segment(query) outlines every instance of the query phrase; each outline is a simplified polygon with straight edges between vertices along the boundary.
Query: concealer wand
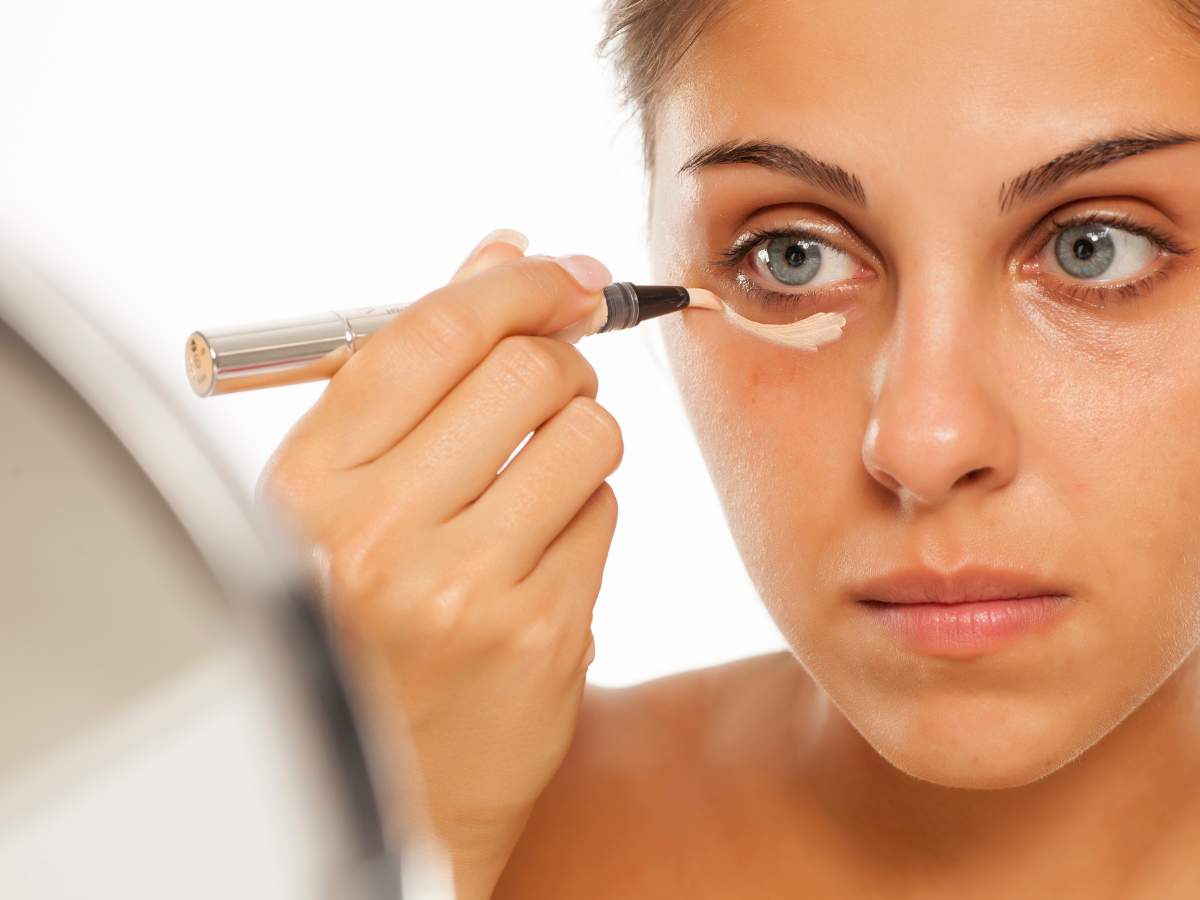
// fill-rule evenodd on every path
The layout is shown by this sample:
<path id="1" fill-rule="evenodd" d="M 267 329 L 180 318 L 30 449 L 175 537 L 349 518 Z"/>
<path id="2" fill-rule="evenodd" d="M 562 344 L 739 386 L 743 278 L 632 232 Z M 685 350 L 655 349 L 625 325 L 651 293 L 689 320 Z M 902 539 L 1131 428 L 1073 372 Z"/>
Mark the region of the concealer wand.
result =
<path id="1" fill-rule="evenodd" d="M 332 377 L 365 342 L 405 307 L 397 306 L 364 308 L 256 325 L 193 332 L 185 346 L 186 375 L 193 390 L 199 397 L 328 379 Z M 722 303 L 707 290 L 670 286 L 641 286 L 623 282 L 610 284 L 603 291 L 604 301 L 591 316 L 553 336 L 573 342 L 586 335 L 629 329 L 646 320 L 693 306 L 721 311 Z"/>

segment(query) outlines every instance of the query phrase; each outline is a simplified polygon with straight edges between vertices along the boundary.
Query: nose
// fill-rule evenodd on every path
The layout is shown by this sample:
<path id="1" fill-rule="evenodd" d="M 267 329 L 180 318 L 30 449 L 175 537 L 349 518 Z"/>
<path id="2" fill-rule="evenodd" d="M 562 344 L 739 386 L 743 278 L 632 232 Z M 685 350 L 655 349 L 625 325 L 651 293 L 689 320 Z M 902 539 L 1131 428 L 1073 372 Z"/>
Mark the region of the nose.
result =
<path id="1" fill-rule="evenodd" d="M 875 397 L 863 442 L 863 461 L 872 478 L 899 497 L 926 506 L 937 506 L 962 493 L 996 490 L 1009 483 L 1016 473 L 1018 440 L 996 364 L 997 340 L 982 316 L 941 296 L 923 298 L 900 298 L 892 335 L 876 369 Z"/>

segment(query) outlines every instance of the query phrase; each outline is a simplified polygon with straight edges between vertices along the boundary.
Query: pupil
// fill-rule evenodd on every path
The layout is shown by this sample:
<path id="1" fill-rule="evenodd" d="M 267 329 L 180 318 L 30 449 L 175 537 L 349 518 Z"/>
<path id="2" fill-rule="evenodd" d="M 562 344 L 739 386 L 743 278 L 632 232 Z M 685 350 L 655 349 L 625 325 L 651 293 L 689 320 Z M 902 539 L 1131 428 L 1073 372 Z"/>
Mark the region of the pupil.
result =
<path id="1" fill-rule="evenodd" d="M 772 240 L 759 251 L 759 259 L 775 279 L 789 286 L 799 286 L 809 283 L 818 273 L 822 266 L 822 252 L 819 244 L 797 237 L 781 237 Z"/>
<path id="2" fill-rule="evenodd" d="M 1055 255 L 1066 274 L 1076 278 L 1095 279 L 1104 274 L 1116 259 L 1119 248 L 1106 227 L 1090 224 L 1072 226 L 1061 232 L 1055 243 Z"/>

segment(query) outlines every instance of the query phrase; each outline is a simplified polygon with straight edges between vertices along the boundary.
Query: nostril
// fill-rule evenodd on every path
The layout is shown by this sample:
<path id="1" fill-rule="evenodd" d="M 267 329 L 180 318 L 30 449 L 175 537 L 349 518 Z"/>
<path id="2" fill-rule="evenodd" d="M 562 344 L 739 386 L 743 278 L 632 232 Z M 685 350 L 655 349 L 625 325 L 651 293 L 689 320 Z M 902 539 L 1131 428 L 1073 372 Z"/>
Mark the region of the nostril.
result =
<path id="1" fill-rule="evenodd" d="M 977 480 L 983 476 L 989 471 L 989 467 L 982 467 L 970 471 L 959 478 L 957 484 L 964 485 Z"/>
<path id="2" fill-rule="evenodd" d="M 868 467 L 870 473 L 877 482 L 890 491 L 897 493 L 903 490 L 903 485 L 893 476 L 889 473 L 881 469 L 874 467 Z"/>

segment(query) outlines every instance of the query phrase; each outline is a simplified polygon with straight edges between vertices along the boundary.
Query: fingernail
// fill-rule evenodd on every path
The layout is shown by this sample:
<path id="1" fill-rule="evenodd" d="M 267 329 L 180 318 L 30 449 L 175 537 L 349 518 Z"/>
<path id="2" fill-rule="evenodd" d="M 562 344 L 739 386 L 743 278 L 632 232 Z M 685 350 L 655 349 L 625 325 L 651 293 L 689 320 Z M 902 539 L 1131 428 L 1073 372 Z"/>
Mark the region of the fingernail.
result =
<path id="1" fill-rule="evenodd" d="M 594 258 L 584 255 L 569 255 L 557 257 L 554 261 L 570 274 L 588 294 L 594 294 L 599 292 L 612 281 L 610 272 L 604 265 Z"/>
<path id="2" fill-rule="evenodd" d="M 492 243 L 505 242 L 515 246 L 523 252 L 529 247 L 529 241 L 526 236 L 516 230 L 505 228 L 501 228 L 493 231 L 486 236 L 475 249 L 478 250 Z"/>
<path id="3" fill-rule="evenodd" d="M 523 252 L 527 249 L 529 242 L 527 237 L 516 230 L 504 228 L 499 228 L 489 233 L 469 252 L 457 268 L 456 272 L 460 271 L 482 250 L 493 243 L 502 242 L 515 246 Z"/>

